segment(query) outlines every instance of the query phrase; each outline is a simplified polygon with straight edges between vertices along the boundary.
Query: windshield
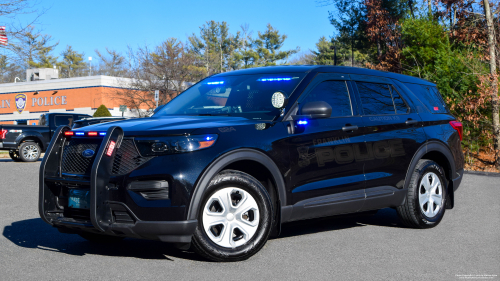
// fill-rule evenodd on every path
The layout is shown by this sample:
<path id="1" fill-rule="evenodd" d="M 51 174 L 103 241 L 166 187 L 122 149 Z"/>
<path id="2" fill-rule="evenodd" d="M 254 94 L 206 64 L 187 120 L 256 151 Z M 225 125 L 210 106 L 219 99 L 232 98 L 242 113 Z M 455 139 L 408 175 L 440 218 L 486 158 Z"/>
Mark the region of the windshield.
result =
<path id="1" fill-rule="evenodd" d="M 253 119 L 271 120 L 280 114 L 280 110 L 273 107 L 271 98 L 274 93 L 279 91 L 289 97 L 293 91 L 304 77 L 306 73 L 285 73 L 283 74 L 260 74 L 217 77 L 208 78 L 193 86 L 185 91 L 154 114 L 155 117 L 169 115 L 204 115 L 208 116 L 215 115 L 243 117 Z"/>

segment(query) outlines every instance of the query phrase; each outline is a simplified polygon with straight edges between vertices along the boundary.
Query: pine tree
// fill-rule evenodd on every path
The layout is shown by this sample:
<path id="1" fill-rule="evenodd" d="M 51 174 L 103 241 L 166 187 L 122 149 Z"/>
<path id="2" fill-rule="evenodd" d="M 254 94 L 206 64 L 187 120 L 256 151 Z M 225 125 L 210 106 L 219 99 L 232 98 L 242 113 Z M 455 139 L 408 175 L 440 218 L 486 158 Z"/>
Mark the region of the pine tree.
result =
<path id="1" fill-rule="evenodd" d="M 271 26 L 272 25 L 268 23 L 266 31 L 262 33 L 258 31 L 258 38 L 255 42 L 256 49 L 259 56 L 259 65 L 266 66 L 272 65 L 276 65 L 278 61 L 287 59 L 293 54 L 297 53 L 301 49 L 298 47 L 293 50 L 280 51 L 288 35 L 280 35 L 279 31 Z"/>
<path id="2" fill-rule="evenodd" d="M 96 111 L 93 115 L 93 117 L 109 117 L 113 116 L 111 114 L 105 105 L 100 105 Z"/>
<path id="3" fill-rule="evenodd" d="M 78 53 L 77 51 L 73 50 L 72 46 L 68 45 L 67 47 L 61 54 L 63 57 L 63 61 L 57 64 L 61 69 L 61 77 L 66 78 L 74 77 L 83 76 L 85 71 L 87 67 L 87 63 L 84 60 L 84 53 Z"/>

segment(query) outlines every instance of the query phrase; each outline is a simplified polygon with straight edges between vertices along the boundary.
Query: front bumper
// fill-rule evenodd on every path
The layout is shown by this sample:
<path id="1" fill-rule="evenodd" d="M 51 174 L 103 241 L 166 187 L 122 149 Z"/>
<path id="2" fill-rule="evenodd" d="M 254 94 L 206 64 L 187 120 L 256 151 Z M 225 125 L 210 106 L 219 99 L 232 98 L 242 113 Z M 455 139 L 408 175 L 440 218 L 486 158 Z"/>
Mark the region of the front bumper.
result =
<path id="1" fill-rule="evenodd" d="M 123 131 L 118 127 L 112 127 L 108 129 L 96 154 L 91 171 L 90 178 L 83 179 L 70 179 L 63 176 L 60 166 L 65 142 L 64 132 L 70 129 L 64 126 L 57 129 L 40 166 L 39 191 L 39 213 L 42 219 L 47 223 L 66 233 L 75 233 L 88 232 L 107 235 L 140 238 L 158 240 L 168 242 L 189 243 L 197 225 L 197 220 L 179 220 L 180 218 L 170 221 L 145 221 L 138 218 L 130 208 L 122 202 L 114 201 L 112 195 L 113 191 L 109 183 L 113 163 L 116 152 L 123 138 Z M 90 191 L 90 209 L 75 215 L 67 216 L 71 210 L 61 205 L 61 192 L 65 186 L 76 186 L 83 187 Z M 115 142 L 116 148 L 110 156 L 106 155 L 111 142 Z"/>

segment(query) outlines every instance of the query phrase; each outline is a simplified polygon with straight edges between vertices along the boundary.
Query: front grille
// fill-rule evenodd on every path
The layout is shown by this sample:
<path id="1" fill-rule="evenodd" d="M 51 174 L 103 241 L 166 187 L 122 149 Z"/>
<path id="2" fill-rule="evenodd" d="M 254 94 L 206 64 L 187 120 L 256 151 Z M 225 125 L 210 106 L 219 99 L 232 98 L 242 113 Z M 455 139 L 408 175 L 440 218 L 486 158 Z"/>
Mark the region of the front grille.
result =
<path id="1" fill-rule="evenodd" d="M 68 145 L 64 149 L 62 160 L 62 166 L 61 168 L 63 173 L 76 174 L 90 174 L 93 161 L 94 163 L 95 155 L 99 148 L 101 141 L 100 139 L 79 139 L 75 138 L 70 140 Z M 91 149 L 96 153 L 90 158 L 83 157 L 82 152 L 88 149 Z"/>
<path id="2" fill-rule="evenodd" d="M 133 141 L 129 139 L 124 139 L 121 145 L 116 154 L 112 169 L 112 175 L 121 175 L 129 173 L 148 161 L 154 157 L 141 157 Z"/>
<path id="3" fill-rule="evenodd" d="M 62 158 L 62 172 L 67 174 L 90 175 L 92 166 L 95 158 L 95 155 L 90 158 L 86 158 L 82 156 L 83 151 L 91 148 L 97 155 L 102 139 L 88 139 L 72 138 L 65 147 Z M 116 153 L 111 172 L 114 175 L 123 175 L 131 172 L 154 157 L 141 157 L 132 139 L 124 139 Z"/>

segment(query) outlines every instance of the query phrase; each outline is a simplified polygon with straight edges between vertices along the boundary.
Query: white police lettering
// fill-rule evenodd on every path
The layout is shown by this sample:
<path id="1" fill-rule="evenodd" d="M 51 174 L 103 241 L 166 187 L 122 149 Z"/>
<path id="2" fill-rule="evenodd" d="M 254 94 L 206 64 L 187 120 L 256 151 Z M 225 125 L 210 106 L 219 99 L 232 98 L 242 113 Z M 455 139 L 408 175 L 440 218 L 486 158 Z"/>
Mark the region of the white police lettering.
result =
<path id="1" fill-rule="evenodd" d="M 2 100 L 0 106 L 0 108 L 10 108 L 10 100 Z"/>
<path id="2" fill-rule="evenodd" d="M 32 107 L 41 106 L 45 106 L 62 105 L 66 105 L 67 103 L 66 96 L 57 96 L 55 97 L 50 97 L 50 101 L 48 98 L 49 97 L 32 98 Z M 10 108 L 10 104 L 9 102 L 9 106 Z"/>

